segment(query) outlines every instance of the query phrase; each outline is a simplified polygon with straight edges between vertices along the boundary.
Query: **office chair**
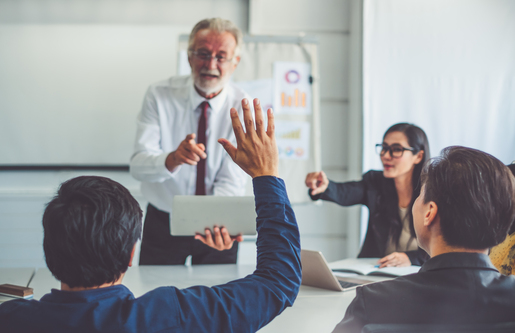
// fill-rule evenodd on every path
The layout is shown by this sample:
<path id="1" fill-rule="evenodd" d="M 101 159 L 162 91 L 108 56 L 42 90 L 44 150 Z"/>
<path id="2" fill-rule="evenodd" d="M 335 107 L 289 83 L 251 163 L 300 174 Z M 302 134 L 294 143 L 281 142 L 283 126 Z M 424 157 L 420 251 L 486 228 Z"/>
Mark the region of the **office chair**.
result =
<path id="1" fill-rule="evenodd" d="M 364 326 L 362 333 L 463 333 L 467 332 L 478 333 L 515 333 L 515 322 L 505 322 L 507 323 L 483 324 L 458 324 L 460 325 L 452 324 L 369 324 Z"/>

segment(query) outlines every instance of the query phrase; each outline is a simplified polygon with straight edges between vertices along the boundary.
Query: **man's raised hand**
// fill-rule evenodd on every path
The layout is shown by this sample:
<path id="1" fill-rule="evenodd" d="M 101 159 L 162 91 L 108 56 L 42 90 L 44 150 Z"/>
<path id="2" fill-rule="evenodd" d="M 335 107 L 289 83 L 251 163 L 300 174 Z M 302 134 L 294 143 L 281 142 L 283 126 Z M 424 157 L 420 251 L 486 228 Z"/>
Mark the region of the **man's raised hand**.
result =
<path id="1" fill-rule="evenodd" d="M 260 102 L 258 99 L 254 99 L 255 120 L 255 128 L 248 99 L 243 99 L 242 102 L 244 121 L 246 131 L 243 130 L 237 111 L 232 107 L 230 111 L 233 129 L 236 137 L 237 147 L 234 147 L 227 139 L 219 139 L 218 141 L 232 158 L 234 162 L 253 178 L 261 176 L 273 176 L 278 177 L 278 151 L 274 134 L 275 129 L 273 111 L 269 108 L 267 113 L 268 119 L 268 125 L 266 129 Z"/>
<path id="2" fill-rule="evenodd" d="M 176 151 L 169 154 L 166 159 L 165 164 L 168 170 L 173 171 L 177 167 L 182 164 L 196 165 L 201 159 L 205 159 L 207 156 L 205 152 L 205 148 L 204 144 L 197 144 L 195 141 L 195 134 L 193 133 L 187 135 L 185 139 L 181 142 Z"/>

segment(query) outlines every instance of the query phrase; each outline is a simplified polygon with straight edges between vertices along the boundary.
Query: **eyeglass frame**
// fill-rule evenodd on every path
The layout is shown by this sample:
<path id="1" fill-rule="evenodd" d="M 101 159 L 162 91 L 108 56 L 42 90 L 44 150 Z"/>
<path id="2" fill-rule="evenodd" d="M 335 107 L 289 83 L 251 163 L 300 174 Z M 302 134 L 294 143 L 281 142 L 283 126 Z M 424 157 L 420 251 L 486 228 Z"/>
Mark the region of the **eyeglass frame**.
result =
<path id="1" fill-rule="evenodd" d="M 399 144 L 387 145 L 379 143 L 375 145 L 376 147 L 376 151 L 380 156 L 384 156 L 388 152 L 389 152 L 391 157 L 394 158 L 400 158 L 404 155 L 404 151 L 410 151 L 414 154 L 415 148 L 411 147 L 407 148 Z M 400 156 L 394 156 L 393 152 L 393 148 L 394 146 L 402 148 L 402 150 Z M 381 147 L 381 151 L 377 151 L 377 147 L 378 148 Z"/>
<path id="2" fill-rule="evenodd" d="M 233 55 L 233 57 L 229 59 L 223 56 L 214 55 L 207 53 L 209 52 L 190 51 L 189 53 L 201 60 L 203 61 L 207 61 L 211 62 L 213 58 L 216 59 L 217 63 L 221 65 L 233 61 L 234 57 Z"/>

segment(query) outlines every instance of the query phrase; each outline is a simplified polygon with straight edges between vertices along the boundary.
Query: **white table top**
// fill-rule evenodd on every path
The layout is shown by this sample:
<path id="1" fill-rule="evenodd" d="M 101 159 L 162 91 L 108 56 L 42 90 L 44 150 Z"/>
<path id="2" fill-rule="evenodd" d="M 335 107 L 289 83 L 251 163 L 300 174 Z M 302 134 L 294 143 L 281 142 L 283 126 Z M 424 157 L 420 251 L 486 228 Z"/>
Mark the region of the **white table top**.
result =
<path id="1" fill-rule="evenodd" d="M 336 292 L 305 286 L 301 286 L 299 294 L 293 306 L 288 308 L 260 331 L 269 333 L 282 332 L 330 332 L 343 317 L 347 307 L 355 296 L 355 291 Z M 242 278 L 253 272 L 255 267 L 251 265 L 199 265 L 195 266 L 138 266 L 129 268 L 122 283 L 138 297 L 155 288 L 162 286 L 173 286 L 184 288 L 195 285 L 206 285 L 211 286 L 228 282 L 235 279 Z M 40 268 L 37 272 L 30 285 L 34 290 L 34 298 L 39 299 L 53 288 L 60 289 L 60 284 L 51 274 L 47 268 Z"/>

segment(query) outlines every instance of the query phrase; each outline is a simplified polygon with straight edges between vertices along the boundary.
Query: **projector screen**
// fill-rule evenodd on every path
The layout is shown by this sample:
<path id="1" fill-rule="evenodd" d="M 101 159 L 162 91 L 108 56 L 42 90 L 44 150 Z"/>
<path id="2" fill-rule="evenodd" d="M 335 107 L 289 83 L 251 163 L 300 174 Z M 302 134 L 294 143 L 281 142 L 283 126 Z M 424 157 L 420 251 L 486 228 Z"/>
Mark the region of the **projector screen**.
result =
<path id="1" fill-rule="evenodd" d="M 0 25 L 0 166 L 69 165 L 92 166 L 128 165 L 133 148 L 137 114 L 141 107 L 146 89 L 151 83 L 168 78 L 176 73 L 178 46 L 178 35 L 189 32 L 192 27 L 96 25 L 62 25 Z"/>

